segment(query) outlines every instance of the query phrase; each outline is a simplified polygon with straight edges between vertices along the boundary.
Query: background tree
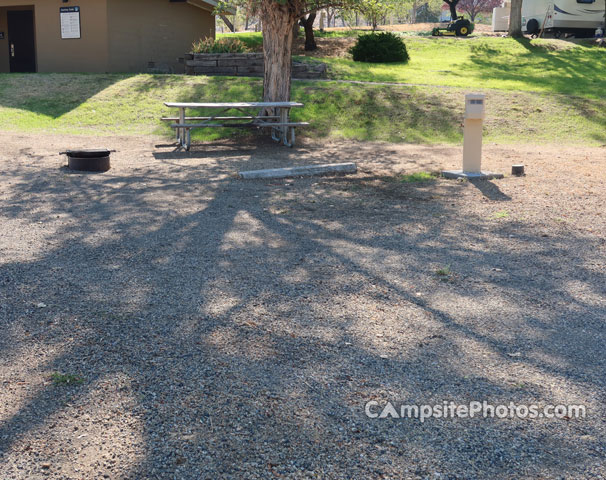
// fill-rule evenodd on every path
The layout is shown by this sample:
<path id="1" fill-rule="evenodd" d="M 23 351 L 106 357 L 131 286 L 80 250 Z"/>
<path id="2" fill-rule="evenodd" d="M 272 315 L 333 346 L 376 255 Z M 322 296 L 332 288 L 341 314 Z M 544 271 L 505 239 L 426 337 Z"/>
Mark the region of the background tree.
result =
<path id="1" fill-rule="evenodd" d="M 410 13 L 410 23 L 417 23 L 417 14 L 422 2 L 418 0 L 413 0 Z"/>
<path id="2" fill-rule="evenodd" d="M 426 1 L 416 0 L 393 0 L 392 3 L 392 7 L 390 13 L 395 21 L 391 23 L 398 23 L 398 24 L 410 22 L 410 23 L 414 23 L 412 19 L 415 15 L 415 11 L 421 6 L 419 5 L 426 3 Z M 442 2 L 441 0 L 437 0 L 441 4 Z M 436 0 L 432 0 L 435 2 Z"/>
<path id="3" fill-rule="evenodd" d="M 249 15 L 249 13 L 247 9 L 238 8 L 235 12 L 233 10 L 216 16 L 217 31 L 222 33 L 230 31 L 236 31 L 247 30 L 255 24 L 257 20 Z M 227 22 L 223 21 L 227 18 Z"/>
<path id="4" fill-rule="evenodd" d="M 376 30 L 380 21 L 386 17 L 394 8 L 394 3 L 398 0 L 360 0 L 353 5 L 352 8 L 363 15 L 371 25 L 373 30 Z"/>
<path id="5" fill-rule="evenodd" d="M 452 21 L 456 20 L 458 16 L 457 13 L 456 8 L 459 2 L 459 0 L 444 0 L 444 1 L 449 7 L 451 15 L 451 19 Z"/>
<path id="6" fill-rule="evenodd" d="M 360 26 L 360 20 L 376 30 L 379 24 L 385 24 L 389 17 L 403 18 L 407 16 L 410 0 L 360 0 L 352 2 L 349 8 L 343 9 L 340 11 L 341 16 L 348 25 L 354 26 Z"/>
<path id="7" fill-rule="evenodd" d="M 337 18 L 340 17 L 344 27 L 345 25 L 341 14 L 342 12 L 340 5 L 347 5 L 356 2 L 354 1 L 346 1 L 344 2 L 334 2 L 335 6 L 326 8 L 325 10 L 326 18 L 327 22 L 326 27 L 337 27 Z"/>
<path id="8" fill-rule="evenodd" d="M 225 15 L 221 15 L 220 18 L 231 32 L 235 32 L 235 28 L 234 24 L 235 23 L 235 19 L 234 18 L 234 23 L 232 23 L 229 18 Z"/>
<path id="9" fill-rule="evenodd" d="M 299 23 L 304 29 L 305 33 L 305 45 L 304 47 L 306 51 L 313 51 L 318 48 L 316 43 L 315 38 L 313 27 L 315 21 L 317 16 L 317 12 L 312 12 L 306 17 L 302 17 Z"/>
<path id="10" fill-rule="evenodd" d="M 491 13 L 495 7 L 499 7 L 503 2 L 500 0 L 460 0 L 458 5 L 459 9 L 467 13 L 471 21 L 475 23 L 476 16 L 480 13 Z"/>
<path id="11" fill-rule="evenodd" d="M 406 6 L 408 13 L 410 23 L 425 22 L 433 23 L 434 22 L 438 22 L 444 2 L 443 0 L 409 0 L 409 2 Z"/>
<path id="12" fill-rule="evenodd" d="M 510 37 L 519 38 L 523 37 L 522 30 L 522 16 L 521 12 L 522 6 L 522 0 L 512 0 L 511 2 L 510 17 L 508 33 Z"/>

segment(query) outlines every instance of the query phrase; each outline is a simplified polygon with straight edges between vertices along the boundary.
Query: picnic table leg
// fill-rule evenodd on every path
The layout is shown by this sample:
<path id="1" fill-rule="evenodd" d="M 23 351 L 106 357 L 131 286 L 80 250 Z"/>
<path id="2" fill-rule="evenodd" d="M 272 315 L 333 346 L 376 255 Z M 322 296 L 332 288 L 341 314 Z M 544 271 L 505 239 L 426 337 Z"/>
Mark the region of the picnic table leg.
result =
<path id="1" fill-rule="evenodd" d="M 280 108 L 280 123 L 288 123 L 289 113 L 289 109 L 287 108 Z M 287 139 L 288 127 L 286 126 L 282 126 L 281 129 L 282 133 L 281 134 L 281 139 L 284 144 L 287 145 L 288 141 Z"/>
<path id="2" fill-rule="evenodd" d="M 280 142 L 281 140 L 281 131 L 280 133 L 279 131 L 280 135 L 277 135 L 277 133 L 278 127 L 272 127 L 271 130 L 271 137 L 273 141 Z"/>
<path id="3" fill-rule="evenodd" d="M 282 129 L 282 141 L 284 145 L 290 148 L 294 147 L 295 141 L 295 127 L 283 126 Z M 289 123 L 289 116 L 290 108 L 282 108 L 280 117 L 281 123 Z"/>
<path id="4" fill-rule="evenodd" d="M 290 142 L 287 146 L 292 148 L 294 146 L 295 142 L 295 127 L 290 127 Z"/>
<path id="5" fill-rule="evenodd" d="M 286 132 L 284 135 L 283 140 L 283 144 L 287 147 L 291 148 L 294 146 L 295 142 L 295 127 L 284 127 L 286 128 Z"/>
<path id="6" fill-rule="evenodd" d="M 178 128 L 177 131 L 178 129 L 179 142 L 182 147 L 186 147 L 186 129 L 182 128 Z M 184 125 L 185 121 L 185 108 L 180 106 L 179 111 L 179 123 Z"/>

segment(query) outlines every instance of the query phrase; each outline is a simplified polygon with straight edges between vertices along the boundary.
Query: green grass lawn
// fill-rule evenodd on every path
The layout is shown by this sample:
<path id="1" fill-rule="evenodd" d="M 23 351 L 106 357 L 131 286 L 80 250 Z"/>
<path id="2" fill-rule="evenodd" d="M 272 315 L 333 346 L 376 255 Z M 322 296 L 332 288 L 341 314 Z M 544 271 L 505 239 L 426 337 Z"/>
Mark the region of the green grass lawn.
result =
<path id="1" fill-rule="evenodd" d="M 484 91 L 487 95 L 486 141 L 499 142 L 559 142 L 594 145 L 606 143 L 606 82 L 600 79 L 606 69 L 606 52 L 594 48 L 549 42 L 528 42 L 502 38 L 434 39 L 412 37 L 407 42 L 413 59 L 408 64 L 374 65 L 355 63 L 345 59 L 328 59 L 332 75 L 340 80 L 414 83 L 420 86 L 359 84 L 339 81 L 318 82 L 298 81 L 293 83 L 292 98 L 305 103 L 305 108 L 293 112 L 293 119 L 310 122 L 312 126 L 301 133 L 313 136 L 416 143 L 460 143 L 462 136 L 463 95 L 470 90 Z M 55 74 L 2 74 L 0 78 L 0 129 L 9 130 L 91 134 L 155 134 L 172 136 L 171 131 L 159 118 L 172 113 L 163 106 L 164 101 L 258 101 L 262 95 L 262 80 L 253 78 L 197 77 L 177 75 Z M 220 129 L 195 131 L 194 138 L 208 140 L 243 133 Z M 239 35 L 252 43 L 261 39 L 260 34 Z"/>
<path id="2" fill-rule="evenodd" d="M 263 38 L 261 32 L 239 32 L 235 33 L 217 33 L 216 35 L 217 39 L 224 38 L 237 38 L 247 45 L 251 49 L 255 50 L 263 45 Z M 350 30 L 324 31 L 314 30 L 314 34 L 316 38 L 345 38 L 354 37 L 371 32 L 364 30 Z"/>
<path id="3" fill-rule="evenodd" d="M 606 84 L 603 73 L 606 69 L 606 52 L 602 49 L 555 40 L 516 40 L 509 38 L 485 37 L 454 38 L 434 37 L 408 37 L 404 39 L 412 59 L 406 64 L 367 64 L 340 58 L 322 59 L 330 65 L 331 78 L 364 81 L 408 83 L 459 87 L 473 89 L 496 89 L 510 91 L 545 92 L 568 94 L 592 98 L 606 98 Z"/>
<path id="4" fill-rule="evenodd" d="M 473 89 L 497 89 L 511 91 L 544 92 L 560 93 L 593 98 L 606 98 L 606 82 L 603 75 L 606 70 L 606 51 L 593 46 L 579 45 L 563 40 L 517 40 L 509 38 L 474 36 L 467 38 L 428 37 L 416 35 L 403 36 L 412 59 L 406 64 L 367 64 L 343 58 L 322 58 L 330 67 L 330 78 L 337 79 L 374 82 L 389 82 L 458 87 Z M 228 34 L 239 38 L 251 48 L 258 49 L 262 44 L 262 33 Z M 344 30 L 318 33 L 318 38 L 328 37 L 337 38 L 351 37 L 369 32 Z"/>
<path id="5" fill-rule="evenodd" d="M 216 36 L 217 39 L 226 38 L 236 38 L 243 42 L 248 47 L 252 50 L 257 50 L 261 48 L 263 44 L 263 38 L 261 32 L 241 32 L 237 33 L 225 33 L 223 34 L 217 33 Z"/>
<path id="6" fill-rule="evenodd" d="M 262 79 L 219 77 L 198 77 L 174 75 L 8 74 L 0 75 L 0 129 L 97 135 L 123 134 L 136 135 L 157 134 L 172 137 L 170 129 L 159 120 L 162 115 L 175 114 L 163 106 L 163 101 L 228 101 L 259 100 L 262 92 Z M 305 108 L 293 110 L 293 119 L 311 122 L 305 134 L 320 138 L 327 137 L 418 143 L 459 143 L 462 137 L 463 96 L 466 90 L 451 88 L 363 85 L 343 83 L 306 81 L 294 83 L 292 98 L 305 103 Z M 606 144 L 606 100 L 525 92 L 487 91 L 486 141 Z M 194 138 L 208 140 L 242 133 L 221 129 L 196 130 Z"/>

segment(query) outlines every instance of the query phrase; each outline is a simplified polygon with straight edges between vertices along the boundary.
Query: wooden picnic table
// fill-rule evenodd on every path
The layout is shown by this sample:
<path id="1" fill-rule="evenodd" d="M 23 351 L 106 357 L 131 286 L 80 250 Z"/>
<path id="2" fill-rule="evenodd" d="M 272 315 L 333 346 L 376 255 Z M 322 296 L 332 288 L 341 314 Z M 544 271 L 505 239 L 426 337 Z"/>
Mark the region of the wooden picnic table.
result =
<path id="1" fill-rule="evenodd" d="M 161 120 L 173 122 L 170 127 L 175 129 L 179 148 L 191 149 L 191 130 L 195 128 L 239 127 L 270 128 L 273 139 L 289 147 L 293 146 L 295 142 L 295 127 L 310 125 L 306 122 L 291 122 L 289 116 L 291 108 L 303 107 L 303 103 L 293 102 L 249 102 L 215 103 L 169 102 L 165 102 L 165 106 L 179 109 L 178 117 L 165 117 Z M 215 115 L 205 116 L 186 116 L 186 109 L 209 109 L 218 110 Z M 274 115 L 265 115 L 268 110 L 273 111 Z M 237 116 L 234 112 L 240 112 Z"/>

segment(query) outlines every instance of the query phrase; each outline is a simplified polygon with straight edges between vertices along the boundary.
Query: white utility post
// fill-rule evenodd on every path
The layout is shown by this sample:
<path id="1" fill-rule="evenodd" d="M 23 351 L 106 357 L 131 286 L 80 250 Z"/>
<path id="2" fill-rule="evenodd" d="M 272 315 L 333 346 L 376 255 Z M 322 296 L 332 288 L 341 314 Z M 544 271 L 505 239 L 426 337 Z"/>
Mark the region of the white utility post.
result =
<path id="1" fill-rule="evenodd" d="M 463 159 L 463 172 L 481 173 L 482 143 L 482 137 L 483 121 L 485 117 L 485 94 L 466 94 L 465 99 L 464 136 Z"/>
<path id="2" fill-rule="evenodd" d="M 482 145 L 483 121 L 485 117 L 485 94 L 480 94 L 472 93 L 465 96 L 464 138 L 462 170 L 443 171 L 442 174 L 447 178 L 462 178 L 479 179 L 502 178 L 504 175 L 481 171 Z"/>

